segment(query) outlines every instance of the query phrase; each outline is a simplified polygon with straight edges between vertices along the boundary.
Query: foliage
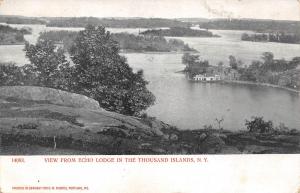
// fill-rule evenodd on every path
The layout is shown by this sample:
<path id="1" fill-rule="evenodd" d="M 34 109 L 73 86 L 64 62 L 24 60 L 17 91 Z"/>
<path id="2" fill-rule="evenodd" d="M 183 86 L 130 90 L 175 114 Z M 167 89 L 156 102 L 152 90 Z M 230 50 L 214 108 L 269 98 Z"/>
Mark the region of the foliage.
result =
<path id="1" fill-rule="evenodd" d="M 6 45 L 5 44 L 11 45 L 9 44 L 23 44 L 25 40 L 24 38 L 24 34 L 29 34 L 31 33 L 31 29 L 23 28 L 19 30 L 20 29 L 13 28 L 9 26 L 5 25 L 0 25 L 0 45 L 2 44 Z"/>
<path id="2" fill-rule="evenodd" d="M 23 83 L 23 74 L 21 70 L 22 69 L 18 67 L 14 64 L 10 63 L 1 63 L 0 66 L 0 86 L 9 86 L 22 85 Z"/>
<path id="3" fill-rule="evenodd" d="M 250 35 L 246 33 L 242 34 L 241 39 L 241 40 L 246 41 L 265 42 L 270 42 L 289 43 L 300 43 L 300 37 L 299 33 L 298 35 L 294 33 L 276 32 L 277 33 L 272 33 L 264 34 L 266 33 L 258 34 L 254 34 Z"/>
<path id="4" fill-rule="evenodd" d="M 43 40 L 52 41 L 56 44 L 58 44 L 62 43 L 65 51 L 69 51 L 70 48 L 72 44 L 78 33 L 79 32 L 71 31 L 48 31 L 44 32 L 41 32 L 39 38 L 39 40 Z"/>
<path id="5" fill-rule="evenodd" d="M 189 53 L 185 53 L 182 57 L 182 63 L 186 65 L 185 71 L 189 73 L 189 75 L 193 76 L 197 74 L 201 74 L 206 73 L 207 69 L 209 66 L 209 64 L 207 60 L 200 60 L 200 56 L 198 55 L 193 55 Z"/>
<path id="6" fill-rule="evenodd" d="M 274 59 L 273 53 L 265 52 L 262 56 L 262 61 L 253 61 L 251 65 L 247 67 L 241 68 L 238 69 L 240 74 L 240 80 L 257 82 L 266 83 L 283 86 L 288 87 L 295 89 L 300 89 L 300 80 L 299 76 L 300 70 L 296 68 L 300 63 L 299 57 L 294 57 L 291 61 L 287 61 L 284 59 Z"/>
<path id="7" fill-rule="evenodd" d="M 120 45 L 121 49 L 127 50 L 142 51 L 159 51 L 163 52 L 176 51 L 194 51 L 196 50 L 192 49 L 186 44 L 181 40 L 172 39 L 168 40 L 167 41 L 164 37 L 152 36 L 140 36 L 142 35 L 137 36 L 132 34 L 124 33 L 115 33 L 117 34 L 112 34 L 112 38 L 117 41 Z"/>
<path id="8" fill-rule="evenodd" d="M 279 21 L 269 20 L 247 19 L 234 19 L 230 18 L 232 19 L 219 19 L 201 23 L 200 26 L 202 28 L 209 29 L 213 29 L 234 30 L 245 30 L 261 32 L 275 32 L 282 31 L 292 33 L 299 34 L 300 30 L 300 22 L 298 21 Z"/>
<path id="9" fill-rule="evenodd" d="M 31 129 L 29 130 L 34 129 L 38 129 L 38 125 L 34 123 L 27 123 L 23 124 L 20 124 L 16 126 L 13 127 L 13 129 L 17 129 L 21 130 L 26 129 Z"/>
<path id="10" fill-rule="evenodd" d="M 75 65 L 75 70 L 73 76 L 75 84 L 75 91 L 93 98 L 99 101 L 100 106 L 106 109 L 128 115 L 133 115 L 145 109 L 154 103 L 155 97 L 146 87 L 147 81 L 144 80 L 142 71 L 134 73 L 127 63 L 125 58 L 119 55 L 119 47 L 117 42 L 113 40 L 111 34 L 105 31 L 104 27 L 87 26 L 85 30 L 80 32 L 75 40 L 73 45 L 70 50 L 71 58 Z"/>
<path id="11" fill-rule="evenodd" d="M 142 52 L 143 51 L 159 52 L 182 51 L 196 51 L 191 48 L 181 40 L 171 39 L 167 41 L 164 37 L 144 36 L 138 36 L 133 34 L 123 33 L 116 33 L 112 34 L 112 38 L 119 43 L 121 49 L 128 51 Z M 67 31 L 50 31 L 41 33 L 39 39 L 47 40 L 51 40 L 57 43 L 62 43 L 65 50 L 69 51 L 78 33 L 79 32 Z"/>
<path id="12" fill-rule="evenodd" d="M 24 28 L 18 29 L 11 27 L 8 25 L 0 25 L 0 31 L 4 33 L 16 33 L 18 32 L 24 34 L 30 34 L 31 32 L 31 28 Z"/>
<path id="13" fill-rule="evenodd" d="M 46 22 L 44 20 L 36 18 L 31 17 L 17 16 L 12 16 L 0 15 L 0 23 L 15 24 L 45 24 Z"/>
<path id="14" fill-rule="evenodd" d="M 142 70 L 134 73 L 127 63 L 126 59 L 119 55 L 119 45 L 112 37 L 110 33 L 105 31 L 103 27 L 88 26 L 85 30 L 80 32 L 74 41 L 74 43 L 70 49 L 71 58 L 75 66 L 71 66 L 67 60 L 63 49 L 55 45 L 53 41 L 40 38 L 36 44 L 32 45 L 26 43 L 25 48 L 26 54 L 31 64 L 24 65 L 23 67 L 17 67 L 13 65 L 0 65 L 0 78 L 2 85 L 32 85 L 50 87 L 70 91 L 85 95 L 95 99 L 99 102 L 100 106 L 106 109 L 128 115 L 136 115 L 141 111 L 154 104 L 155 98 L 153 94 L 145 87 L 148 83 L 144 79 Z"/>
<path id="15" fill-rule="evenodd" d="M 252 117 L 252 120 L 246 120 L 245 126 L 246 125 L 248 131 L 254 133 L 269 133 L 274 131 L 273 125 L 272 121 L 267 121 L 263 120 L 263 117 Z"/>
<path id="16" fill-rule="evenodd" d="M 235 57 L 231 55 L 229 57 L 229 64 L 231 68 L 237 70 L 238 68 L 238 63 Z"/>
<path id="17" fill-rule="evenodd" d="M 32 85 L 35 85 L 56 88 L 66 90 L 70 90 L 70 84 L 72 75 L 71 74 L 72 69 L 69 63 L 66 59 L 63 49 L 56 47 L 52 41 L 43 40 L 39 40 L 35 45 L 31 45 L 27 42 L 25 45 L 26 56 L 32 64 L 25 66 L 27 71 L 27 75 L 31 76 L 27 78 L 33 78 L 35 82 L 31 82 Z"/>
<path id="18" fill-rule="evenodd" d="M 63 18 L 52 18 L 48 19 L 50 20 L 47 24 L 47 26 L 58 27 L 84 27 L 87 25 L 101 26 L 115 28 L 149 28 L 170 27 L 177 27 L 175 26 L 184 27 L 188 27 L 191 25 L 188 23 L 183 22 L 173 19 L 149 18 L 132 18 L 128 19 L 124 18 L 121 19 L 107 18 L 84 17 L 67 17 Z"/>

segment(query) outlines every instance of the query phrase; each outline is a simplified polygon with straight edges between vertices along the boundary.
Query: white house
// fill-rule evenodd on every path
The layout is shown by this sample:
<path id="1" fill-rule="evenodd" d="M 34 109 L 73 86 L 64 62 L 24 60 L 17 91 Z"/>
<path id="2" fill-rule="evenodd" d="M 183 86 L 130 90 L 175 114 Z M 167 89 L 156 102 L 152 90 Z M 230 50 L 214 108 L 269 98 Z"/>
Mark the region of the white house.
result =
<path id="1" fill-rule="evenodd" d="M 206 81 L 208 82 L 213 81 L 217 81 L 221 80 L 221 79 L 220 75 L 209 75 L 209 76 L 205 74 L 204 75 L 200 74 L 197 75 L 192 78 L 196 81 Z"/>

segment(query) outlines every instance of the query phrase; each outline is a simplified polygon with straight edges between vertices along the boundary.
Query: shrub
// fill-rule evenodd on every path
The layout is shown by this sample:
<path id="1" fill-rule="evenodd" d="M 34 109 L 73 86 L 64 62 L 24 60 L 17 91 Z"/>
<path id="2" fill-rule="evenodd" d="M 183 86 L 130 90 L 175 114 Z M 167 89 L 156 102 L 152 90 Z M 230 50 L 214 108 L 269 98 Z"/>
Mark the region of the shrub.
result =
<path id="1" fill-rule="evenodd" d="M 0 66 L 0 86 L 9 86 L 22 85 L 23 83 L 23 76 L 24 78 L 21 68 L 17 67 L 15 64 L 11 63 L 1 63 Z"/>
<path id="2" fill-rule="evenodd" d="M 265 121 L 264 122 L 263 117 L 252 117 L 252 120 L 246 120 L 245 126 L 246 124 L 247 129 L 249 132 L 258 133 L 269 133 L 274 131 L 273 125 L 272 121 Z"/>
<path id="3" fill-rule="evenodd" d="M 31 64 L 25 66 L 24 71 L 27 77 L 26 79 L 32 81 L 26 82 L 30 85 L 44 86 L 47 87 L 56 88 L 69 91 L 72 90 L 71 83 L 72 72 L 72 68 L 66 58 L 64 54 L 64 50 L 55 46 L 54 42 L 47 40 L 40 39 L 35 45 L 31 45 L 28 43 L 25 44 L 26 57 L 30 60 Z"/>
<path id="4" fill-rule="evenodd" d="M 13 128 L 17 129 L 21 129 L 19 130 L 26 129 L 38 129 L 38 125 L 34 123 L 26 123 L 24 124 L 20 124 Z"/>

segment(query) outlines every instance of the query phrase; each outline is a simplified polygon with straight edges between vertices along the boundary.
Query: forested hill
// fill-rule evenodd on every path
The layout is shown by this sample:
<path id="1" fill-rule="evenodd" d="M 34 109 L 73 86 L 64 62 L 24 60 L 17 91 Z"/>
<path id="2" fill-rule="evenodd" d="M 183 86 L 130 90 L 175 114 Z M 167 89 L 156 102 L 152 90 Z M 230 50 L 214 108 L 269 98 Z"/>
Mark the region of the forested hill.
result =
<path id="1" fill-rule="evenodd" d="M 216 19 L 218 20 L 214 20 L 207 22 L 200 22 L 200 26 L 201 28 L 212 29 L 235 30 L 245 30 L 261 32 L 266 32 L 283 31 L 293 33 L 300 33 L 300 21 L 293 21 L 275 20 L 271 20 L 249 19 Z"/>
<path id="2" fill-rule="evenodd" d="M 188 28 L 178 27 L 172 27 L 169 29 L 153 29 L 142 32 L 140 33 L 144 35 L 158 36 L 162 36 L 179 37 L 219 37 L 211 32 L 206 30 L 196 30 Z"/>
<path id="3" fill-rule="evenodd" d="M 30 17 L 16 16 L 0 15 L 0 23 L 15 24 L 46 24 L 46 21 L 44 19 L 35 17 Z"/>
<path id="4" fill-rule="evenodd" d="M 100 25 L 105 27 L 120 28 L 145 28 L 168 27 L 189 27 L 191 23 L 180 21 L 175 19 L 153 18 L 108 18 L 86 17 L 30 17 L 20 16 L 0 15 L 0 23 L 17 24 L 47 24 L 47 26 L 56 27 L 84 27 L 89 24 L 94 25 Z"/>
<path id="5" fill-rule="evenodd" d="M 190 25 L 189 23 L 183 22 L 176 20 L 172 19 L 152 18 L 117 18 L 119 19 L 113 18 L 107 18 L 85 17 L 80 17 L 76 18 L 72 17 L 64 17 L 62 18 L 49 18 L 48 17 L 49 21 L 46 26 L 57 27 L 84 27 L 88 24 L 95 25 L 100 25 L 105 27 L 118 28 L 142 28 L 175 27 L 189 27 Z"/>
<path id="6" fill-rule="evenodd" d="M 13 28 L 9 26 L 5 25 L 0 25 L 0 45 L 15 45 L 22 44 L 25 42 L 24 35 L 27 34 L 31 34 L 31 28 L 25 28 L 19 29 Z"/>
<path id="7" fill-rule="evenodd" d="M 163 52 L 180 51 L 178 52 L 185 51 L 191 51 L 195 52 L 196 50 L 190 47 L 181 40 L 175 39 L 168 39 L 168 40 L 163 37 L 159 36 L 160 37 L 154 36 L 147 36 L 137 35 L 125 33 L 113 33 L 111 35 L 113 39 L 119 43 L 121 49 L 126 52 Z M 39 39 L 46 40 L 50 40 L 56 43 L 62 43 L 65 50 L 69 51 L 75 39 L 79 32 L 67 31 L 49 31 L 41 33 Z"/>

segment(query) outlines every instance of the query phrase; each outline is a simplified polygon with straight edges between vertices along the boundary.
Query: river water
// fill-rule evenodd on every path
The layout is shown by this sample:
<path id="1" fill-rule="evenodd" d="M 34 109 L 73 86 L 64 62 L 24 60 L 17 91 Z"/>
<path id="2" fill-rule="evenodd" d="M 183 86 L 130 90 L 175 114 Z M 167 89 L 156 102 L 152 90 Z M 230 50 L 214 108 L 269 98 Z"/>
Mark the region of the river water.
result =
<path id="1" fill-rule="evenodd" d="M 300 98 L 298 94 L 281 89 L 250 85 L 237 85 L 214 83 L 193 83 L 188 81 L 184 75 L 176 72 L 181 70 L 185 67 L 181 62 L 182 53 L 127 53 L 122 55 L 127 57 L 129 65 L 135 70 L 144 69 L 145 77 L 149 82 L 148 88 L 153 92 L 156 97 L 156 104 L 147 110 L 148 114 L 168 123 L 183 129 L 190 129 L 201 128 L 205 125 L 210 125 L 217 126 L 216 118 L 219 119 L 223 118 L 222 126 L 227 129 L 236 130 L 244 128 L 245 119 L 249 119 L 253 116 L 262 116 L 268 120 L 272 120 L 277 126 L 280 122 L 292 128 L 300 129 Z M 229 55 L 233 55 L 244 62 L 246 66 L 253 60 L 260 59 L 261 54 L 266 51 L 273 52 L 276 58 L 282 58 L 291 59 L 292 57 L 299 56 L 300 50 L 300 45 L 292 44 L 248 42 L 240 41 L 240 35 L 245 31 L 215 30 L 211 30 L 216 34 L 222 35 L 220 38 L 180 38 L 194 48 L 198 50 L 202 58 L 209 60 L 210 64 L 217 64 L 220 60 L 227 64 Z M 0 46 L 0 62 L 14 62 L 20 66 L 27 62 L 23 51 L 24 46 L 20 45 L 14 46 Z M 59 28 L 47 27 L 40 25 L 29 25 L 33 30 L 33 34 L 26 36 L 27 41 L 34 43 L 38 36 L 39 32 L 47 30 L 81 30 L 81 28 Z M 143 31 L 144 29 L 107 29 L 113 32 L 125 32 L 137 34 L 139 30 Z M 11 25 L 15 27 L 22 27 L 22 25 Z"/>

